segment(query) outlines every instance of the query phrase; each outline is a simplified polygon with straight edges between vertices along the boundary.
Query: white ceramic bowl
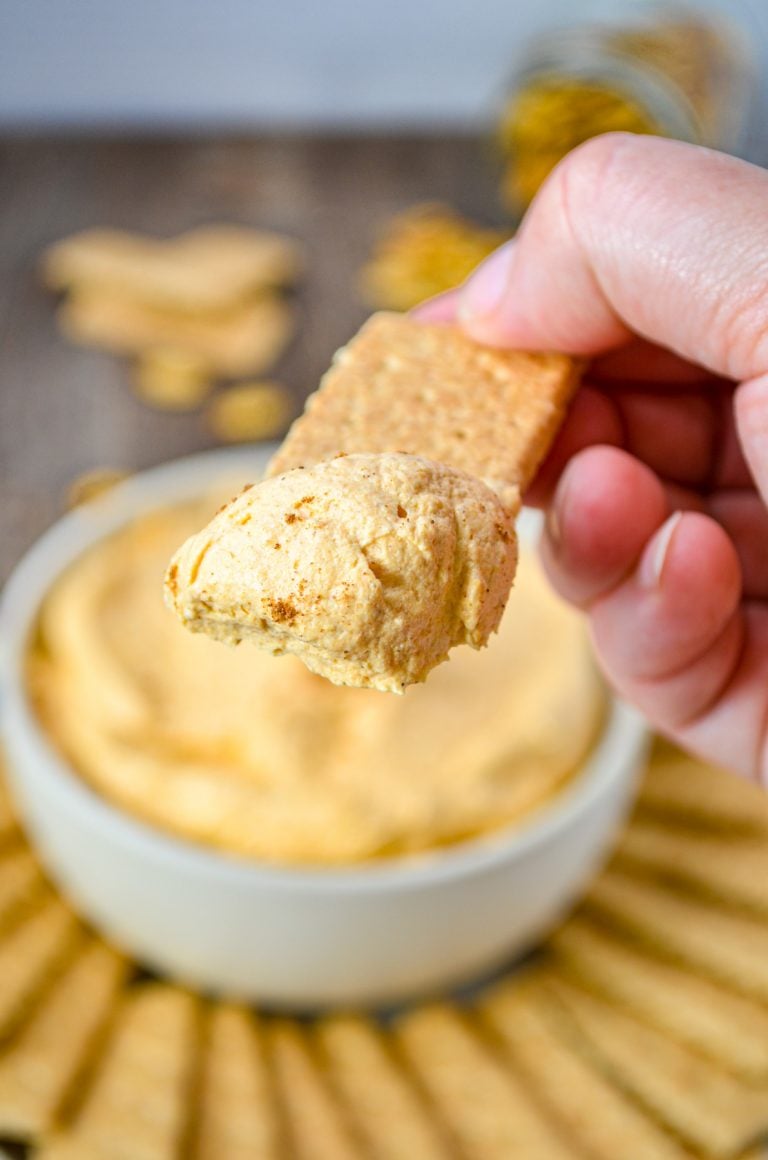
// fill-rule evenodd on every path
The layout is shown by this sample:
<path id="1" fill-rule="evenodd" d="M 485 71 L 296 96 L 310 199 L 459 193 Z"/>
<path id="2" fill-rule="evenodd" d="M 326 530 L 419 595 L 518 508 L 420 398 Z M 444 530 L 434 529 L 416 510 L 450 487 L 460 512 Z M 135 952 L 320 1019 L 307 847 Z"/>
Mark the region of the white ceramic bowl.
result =
<path id="1" fill-rule="evenodd" d="M 282 1007 L 389 1003 L 470 980 L 533 945 L 579 895 L 606 852 L 627 809 L 647 742 L 643 724 L 634 712 L 615 701 L 603 735 L 581 773 L 529 823 L 434 854 L 348 869 L 292 870 L 239 862 L 163 833 L 118 810 L 91 790 L 52 747 L 36 720 L 23 683 L 24 658 L 41 602 L 61 571 L 90 545 L 145 510 L 198 495 L 218 479 L 244 481 L 259 478 L 271 448 L 207 453 L 165 465 L 132 478 L 101 501 L 63 517 L 23 558 L 6 587 L 0 611 L 0 708 L 13 792 L 47 869 L 83 915 L 146 963 L 196 985 Z"/>

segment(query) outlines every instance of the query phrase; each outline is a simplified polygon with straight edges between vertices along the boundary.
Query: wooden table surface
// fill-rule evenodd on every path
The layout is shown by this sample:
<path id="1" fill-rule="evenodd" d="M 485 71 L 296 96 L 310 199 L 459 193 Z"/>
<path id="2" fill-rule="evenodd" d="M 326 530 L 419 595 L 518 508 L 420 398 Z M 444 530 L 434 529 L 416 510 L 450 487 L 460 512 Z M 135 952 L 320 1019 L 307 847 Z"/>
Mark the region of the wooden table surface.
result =
<path id="1" fill-rule="evenodd" d="M 284 230 L 306 241 L 309 269 L 299 293 L 299 333 L 274 373 L 302 398 L 315 387 L 334 350 L 356 329 L 366 314 L 355 280 L 378 228 L 393 213 L 419 200 L 445 200 L 491 225 L 504 221 L 497 202 L 491 161 L 483 141 L 470 137 L 380 137 L 219 139 L 0 139 L 0 582 L 22 552 L 62 510 L 67 486 L 74 476 L 96 465 L 136 469 L 213 444 L 200 414 L 171 415 L 149 409 L 134 398 L 128 386 L 125 363 L 108 355 L 69 347 L 55 329 L 52 298 L 40 287 L 35 266 L 42 247 L 68 233 L 96 225 L 108 225 L 170 235 L 209 220 L 231 221 Z"/>

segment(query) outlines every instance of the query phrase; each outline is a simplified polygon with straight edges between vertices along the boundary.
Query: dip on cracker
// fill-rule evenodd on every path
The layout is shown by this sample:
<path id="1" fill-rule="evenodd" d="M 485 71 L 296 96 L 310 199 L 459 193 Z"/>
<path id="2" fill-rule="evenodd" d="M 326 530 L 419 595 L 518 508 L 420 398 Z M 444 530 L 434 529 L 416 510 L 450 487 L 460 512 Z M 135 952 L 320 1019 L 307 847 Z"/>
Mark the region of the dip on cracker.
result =
<path id="1" fill-rule="evenodd" d="M 499 624 L 516 565 L 517 551 L 513 521 L 492 489 L 465 473 L 412 455 L 392 454 L 346 456 L 282 474 L 248 490 L 222 509 L 205 529 L 188 540 L 173 559 L 166 583 L 169 601 L 186 627 L 229 643 L 252 639 L 275 654 L 294 653 L 313 671 L 336 683 L 398 692 L 420 680 L 459 643 L 483 646 Z"/>
<path id="2" fill-rule="evenodd" d="M 575 363 L 564 356 L 501 351 L 479 346 L 454 329 L 421 324 L 405 316 L 380 313 L 341 352 L 274 459 L 267 479 L 231 502 L 177 552 L 166 576 L 166 600 L 187 628 L 235 645 L 246 639 L 275 654 L 291 652 L 333 683 L 398 692 L 420 681 L 460 643 L 482 648 L 498 627 L 516 571 L 515 521 L 522 493 L 554 438 L 579 374 Z"/>

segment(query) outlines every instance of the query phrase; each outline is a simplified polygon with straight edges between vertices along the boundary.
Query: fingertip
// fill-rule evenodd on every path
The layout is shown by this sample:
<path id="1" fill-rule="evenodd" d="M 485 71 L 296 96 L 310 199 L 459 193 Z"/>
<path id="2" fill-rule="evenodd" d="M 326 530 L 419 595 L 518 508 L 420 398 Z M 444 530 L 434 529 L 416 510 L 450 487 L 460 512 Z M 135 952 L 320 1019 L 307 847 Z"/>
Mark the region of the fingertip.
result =
<path id="1" fill-rule="evenodd" d="M 740 632 L 741 571 L 736 550 L 727 535 L 712 518 L 695 512 L 675 512 L 650 536 L 634 572 L 614 589 L 595 600 L 590 609 L 594 641 L 604 668 L 618 689 L 664 726 L 677 729 L 707 709 L 719 693 L 737 655 Z"/>
<path id="2" fill-rule="evenodd" d="M 615 586 L 634 569 L 647 542 L 669 514 L 664 490 L 655 474 L 626 452 L 612 446 L 597 446 L 581 451 L 570 460 L 559 481 L 542 543 L 542 557 L 553 584 L 566 599 L 585 607 Z"/>
<path id="3" fill-rule="evenodd" d="M 457 305 L 457 319 L 468 335 L 479 342 L 496 345 L 505 343 L 504 324 L 515 251 L 515 239 L 505 243 L 484 260 L 468 278 L 458 292 Z"/>
<path id="4" fill-rule="evenodd" d="M 458 289 L 452 289 L 432 297 L 419 304 L 409 312 L 411 316 L 422 322 L 437 324 L 449 324 L 455 322 L 458 302 Z"/>
<path id="5" fill-rule="evenodd" d="M 637 569 L 637 581 L 640 587 L 664 600 L 670 615 L 685 621 L 691 618 L 691 609 L 696 607 L 696 631 L 707 634 L 713 619 L 719 632 L 724 617 L 729 617 L 738 605 L 742 590 L 742 570 L 737 550 L 724 528 L 707 514 L 691 511 L 677 511 L 670 516 L 648 542 Z"/>

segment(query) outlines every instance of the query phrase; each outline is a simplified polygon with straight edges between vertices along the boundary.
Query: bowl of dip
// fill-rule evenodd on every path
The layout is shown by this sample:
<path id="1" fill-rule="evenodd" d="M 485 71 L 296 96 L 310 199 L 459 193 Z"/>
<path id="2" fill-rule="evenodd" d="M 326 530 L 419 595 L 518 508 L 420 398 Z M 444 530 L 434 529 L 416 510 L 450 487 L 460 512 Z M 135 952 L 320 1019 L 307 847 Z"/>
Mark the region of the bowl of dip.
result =
<path id="1" fill-rule="evenodd" d="M 539 523 L 531 512 L 522 518 L 520 571 L 498 637 L 481 653 L 465 648 L 404 696 L 332 686 L 290 657 L 272 657 L 247 644 L 233 648 L 187 633 L 162 604 L 162 574 L 174 547 L 208 519 L 219 502 L 261 476 L 272 448 L 205 453 L 143 472 L 57 522 L 22 559 L 7 585 L 0 608 L 0 710 L 12 792 L 47 871 L 82 914 L 147 965 L 197 986 L 283 1008 L 387 1004 L 467 982 L 531 947 L 577 899 L 607 851 L 628 806 L 647 742 L 643 724 L 631 710 L 608 696 L 594 668 L 582 619 L 550 593 L 530 547 Z"/>

